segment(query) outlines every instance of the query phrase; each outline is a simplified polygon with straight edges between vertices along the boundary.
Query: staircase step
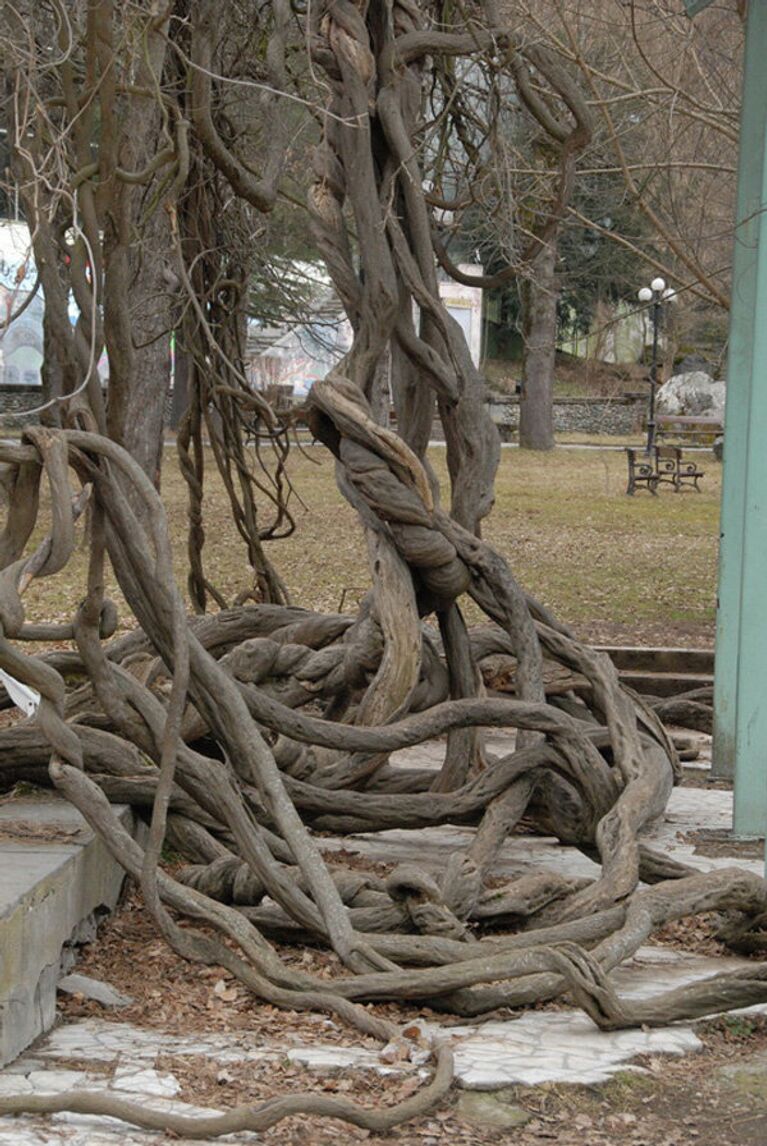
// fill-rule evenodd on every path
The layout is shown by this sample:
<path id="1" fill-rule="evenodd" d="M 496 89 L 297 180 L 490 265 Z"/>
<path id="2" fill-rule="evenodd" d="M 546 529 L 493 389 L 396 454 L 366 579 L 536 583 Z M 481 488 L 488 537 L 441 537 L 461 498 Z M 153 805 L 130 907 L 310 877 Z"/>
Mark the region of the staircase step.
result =
<path id="1" fill-rule="evenodd" d="M 600 651 L 607 652 L 619 670 L 668 674 L 673 673 L 682 675 L 693 674 L 714 674 L 714 649 L 662 648 L 622 646 L 601 646 Z"/>
<path id="2" fill-rule="evenodd" d="M 40 798 L 14 799 L 0 806 L 0 1067 L 11 1061 L 54 1024 L 57 982 L 73 965 L 76 945 L 92 940 L 98 920 L 116 905 L 125 874 L 73 805 L 53 793 Z M 134 828 L 133 812 L 125 805 L 112 808 L 128 831 Z"/>
<path id="3" fill-rule="evenodd" d="M 713 675 L 708 673 L 673 673 L 629 671 L 619 671 L 620 680 L 641 694 L 663 697 L 673 696 L 713 685 Z"/>

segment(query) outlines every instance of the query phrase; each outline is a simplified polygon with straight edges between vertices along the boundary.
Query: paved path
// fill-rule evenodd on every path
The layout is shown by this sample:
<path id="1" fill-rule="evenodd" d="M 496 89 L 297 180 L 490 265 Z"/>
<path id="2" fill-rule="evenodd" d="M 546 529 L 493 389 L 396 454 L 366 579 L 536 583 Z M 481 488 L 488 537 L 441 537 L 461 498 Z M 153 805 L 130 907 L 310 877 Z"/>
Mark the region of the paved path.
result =
<path id="1" fill-rule="evenodd" d="M 113 1022 L 96 1018 L 61 1025 L 0 1073 L 0 1094 L 55 1092 L 72 1088 L 104 1089 L 136 1098 L 159 1108 L 194 1114 L 203 1111 L 179 1100 L 181 1083 L 171 1069 L 161 1069 L 159 1056 L 204 1056 L 221 1068 L 238 1063 L 266 1064 L 286 1061 L 315 1074 L 346 1070 L 425 1077 L 423 1052 L 414 1052 L 413 1061 L 392 1063 L 385 1052 L 363 1046 L 343 1046 L 320 1037 L 307 1044 L 266 1039 L 258 1031 L 176 1036 L 123 1024 L 116 1009 Z M 499 1090 L 510 1085 L 551 1083 L 596 1084 L 629 1067 L 636 1055 L 679 1055 L 696 1051 L 701 1045 L 694 1024 L 677 1024 L 663 1029 L 600 1032 L 580 1010 L 530 1012 L 513 1021 L 441 1027 L 440 1038 L 449 1039 L 454 1047 L 458 1085 L 466 1090 Z M 703 871 L 732 865 L 733 858 L 697 856 L 687 836 L 692 830 L 729 828 L 732 798 L 730 792 L 693 788 L 676 788 L 664 817 L 647 832 L 648 843 Z M 47 1118 L 0 1119 L 0 1146 L 160 1146 L 162 1135 L 128 1129 L 117 1121 L 62 1114 Z M 639 999 L 744 964 L 745 960 L 686 955 L 667 947 L 647 946 L 610 976 L 619 994 Z M 441 869 L 447 856 L 465 845 L 472 833 L 462 828 L 444 827 L 417 831 L 394 831 L 323 840 L 323 847 L 344 847 L 384 861 L 415 859 L 426 868 Z M 572 874 L 595 874 L 596 866 L 579 852 L 559 845 L 554 839 L 513 837 L 504 845 L 498 871 L 540 870 L 541 865 Z M 422 766 L 438 767 L 444 744 L 435 743 L 398 754 L 400 764 L 413 763 L 413 752 Z M 741 860 L 741 866 L 762 873 L 761 861 Z M 495 736 L 496 751 L 508 749 L 508 737 Z M 257 1141 L 256 1135 L 242 1135 L 238 1142 Z"/>

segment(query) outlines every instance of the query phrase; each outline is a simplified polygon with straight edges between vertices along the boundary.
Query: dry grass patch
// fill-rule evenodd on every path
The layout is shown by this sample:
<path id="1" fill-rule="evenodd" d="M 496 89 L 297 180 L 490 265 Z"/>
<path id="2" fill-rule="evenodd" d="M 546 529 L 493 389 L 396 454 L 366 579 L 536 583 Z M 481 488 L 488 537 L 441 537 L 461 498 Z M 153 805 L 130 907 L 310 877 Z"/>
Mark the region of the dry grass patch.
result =
<path id="1" fill-rule="evenodd" d="M 485 536 L 504 553 L 523 585 L 589 639 L 691 644 L 709 643 L 713 630 L 721 469 L 708 452 L 698 455 L 706 472 L 702 493 L 663 491 L 654 499 L 645 490 L 631 498 L 625 497 L 626 461 L 622 450 L 558 449 L 545 455 L 505 448 L 502 452 L 495 511 L 485 524 Z M 333 460 L 324 448 L 315 446 L 291 454 L 290 470 L 297 494 L 291 503 L 298 525 L 294 536 L 269 544 L 269 552 L 298 603 L 318 610 L 353 609 L 369 583 L 365 547 L 355 514 L 336 490 Z M 212 468 L 205 503 L 206 544 L 204 551 L 208 574 L 229 600 L 252 583 L 241 542 L 230 516 L 225 492 Z M 83 549 L 60 576 L 34 583 L 28 594 L 30 619 L 66 620 L 81 598 L 87 556 Z M 179 579 L 183 584 L 186 559 L 186 490 L 179 473 L 173 448 L 167 449 L 163 485 Z M 445 492 L 448 488 L 444 449 L 435 446 L 429 456 Z M 112 579 L 108 590 L 120 598 Z"/>

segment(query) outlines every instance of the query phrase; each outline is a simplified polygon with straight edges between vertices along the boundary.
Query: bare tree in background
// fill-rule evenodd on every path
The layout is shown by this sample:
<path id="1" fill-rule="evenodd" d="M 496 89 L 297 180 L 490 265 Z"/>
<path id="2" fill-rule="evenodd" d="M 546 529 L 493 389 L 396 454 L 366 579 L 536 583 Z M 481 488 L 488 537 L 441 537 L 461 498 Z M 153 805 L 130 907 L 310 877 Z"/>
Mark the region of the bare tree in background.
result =
<path id="1" fill-rule="evenodd" d="M 514 3 L 493 9 L 493 19 L 516 30 L 526 55 L 503 69 L 473 61 L 459 65 L 449 60 L 436 66 L 436 81 L 431 90 L 432 125 L 426 155 L 434 154 L 430 170 L 432 192 L 429 198 L 440 218 L 448 208 L 451 222 L 437 248 L 441 263 L 450 276 L 491 289 L 516 281 L 520 300 L 523 359 L 520 407 L 520 444 L 523 448 L 552 449 L 554 361 L 557 337 L 557 239 L 573 193 L 578 158 L 591 138 L 591 114 L 567 64 L 563 65 L 536 36 L 531 38 Z M 460 275 L 452 250 L 476 244 L 488 250 L 495 272 L 479 277 Z"/>
<path id="2" fill-rule="evenodd" d="M 64 402 L 62 427 L 29 427 L 20 443 L 1 443 L 2 481 L 10 497 L 0 575 L 0 666 L 41 694 L 37 719 L 0 731 L 3 779 L 52 783 L 75 804 L 139 885 L 161 933 L 185 959 L 222 966 L 263 1001 L 293 1009 L 320 1009 L 410 1054 L 409 1031 L 362 1004 L 378 1000 L 416 1000 L 465 1016 L 571 995 L 602 1028 L 654 1024 L 765 1000 L 767 989 L 758 964 L 643 1001 L 618 999 L 607 975 L 668 919 L 721 911 L 724 935 L 734 948 L 761 950 L 767 882 L 747 872 L 698 873 L 646 847 L 640 832 L 662 811 L 679 771 L 675 749 L 660 720 L 668 708 L 623 690 L 609 658 L 583 646 L 518 584 L 505 558 L 479 536 L 492 503 L 499 444 L 463 334 L 439 299 L 436 263 L 451 264 L 430 217 L 440 191 L 424 191 L 424 95 L 454 61 L 508 76 L 545 122 L 552 114 L 539 77 L 562 99 L 571 82 L 554 58 L 503 25 L 493 10 L 325 0 L 304 16 L 274 4 L 235 10 L 231 25 L 211 2 L 168 13 L 135 6 L 120 12 L 120 29 L 142 17 L 145 46 L 156 34 L 184 67 L 160 86 L 181 108 L 169 171 L 198 197 L 215 169 L 215 197 L 184 201 L 178 190 L 164 200 L 182 305 L 196 315 L 186 337 L 196 374 L 187 455 L 206 399 L 226 421 L 228 400 L 248 404 L 236 356 L 242 274 L 239 206 L 229 218 L 229 194 L 263 212 L 274 204 L 285 147 L 279 94 L 292 94 L 289 53 L 305 49 L 323 102 L 321 139 L 313 155 L 310 204 L 317 243 L 355 330 L 352 349 L 312 392 L 307 417 L 336 460 L 340 490 L 357 510 L 369 549 L 372 587 L 356 616 L 319 614 L 280 602 L 250 604 L 190 618 L 174 580 L 166 516 L 158 491 L 137 460 L 107 433 L 94 389 L 94 407 Z M 264 1129 L 290 1114 L 308 1111 L 382 1131 L 431 1107 L 451 1085 L 451 1050 L 435 1038 L 433 1078 L 418 1094 L 390 1109 L 364 1109 L 342 1097 L 302 1093 L 200 1120 L 85 1091 L 46 1097 L 2 1096 L 0 1111 L 88 1110 L 185 1136 Z M 324 859 L 315 834 L 426 827 L 448 822 L 474 827 L 470 843 L 438 872 L 403 863 L 381 880 Z M 523 816 L 537 829 L 599 858 L 599 875 L 583 880 L 538 869 L 490 883 L 500 847 Z M 70 622 L 55 626 L 27 621 L 22 596 L 34 578 L 54 575 L 67 565 L 81 514 L 89 515 L 89 566 L 84 601 Z M 261 169 L 244 159 L 223 76 L 247 81 L 262 102 Z M 323 944 L 337 955 L 339 974 L 322 980 L 281 959 L 274 939 Z M 439 772 L 389 766 L 392 751 L 446 733 L 446 752 Z M 444 502 L 425 453 L 435 404 L 445 432 L 451 491 Z M 114 641 L 115 610 L 102 590 L 107 558 L 139 627 Z M 143 848 L 120 826 L 110 799 L 152 810 Z M 492 655 L 514 679 L 512 696 L 487 695 L 480 672 Z M 674 720 L 703 725 L 711 717 L 698 696 L 674 701 Z M 51 496 L 50 534 L 30 545 L 43 478 Z M 517 739 L 504 756 L 489 755 L 482 729 L 514 728 Z M 461 608 L 465 594 L 485 613 L 487 625 L 469 632 Z M 165 840 L 189 861 L 172 875 L 158 864 Z M 389 429 L 383 385 L 390 372 L 401 434 Z M 555 202 L 530 240 L 539 249 L 559 216 Z M 25 643 L 54 638 L 71 645 L 34 658 Z M 93 91 L 118 75 L 116 38 Z M 28 183 L 46 186 L 44 135 Z M 206 244 L 226 213 L 226 243 L 211 257 Z M 232 32 L 241 16 L 250 35 L 242 57 Z M 101 165 L 98 135 L 90 145 L 96 195 Z M 23 87 L 30 61 L 17 53 L 13 81 Z M 16 53 L 31 39 L 29 19 L 17 22 Z M 461 104 L 444 99 L 439 115 L 462 117 Z M 214 450 L 231 451 L 232 419 Z M 559 187 L 566 188 L 570 159 L 563 153 Z M 188 130 L 188 169 L 182 165 L 183 132 Z"/>
<path id="3" fill-rule="evenodd" d="M 729 283 L 737 154 L 743 32 L 743 5 L 735 2 L 711 7 L 692 22 L 675 0 L 655 0 L 642 4 L 608 0 L 591 3 L 550 1 L 516 6 L 527 33 L 580 74 L 580 84 L 595 123 L 591 146 L 581 157 L 579 169 L 591 178 L 621 179 L 627 199 L 646 226 L 641 234 L 628 234 L 580 216 L 570 203 L 568 214 L 645 257 L 649 267 L 670 279 L 691 301 L 726 309 L 729 304 Z"/>
<path id="4" fill-rule="evenodd" d="M 509 237 L 524 234 L 524 221 L 536 215 L 530 204 L 543 205 L 560 173 L 555 134 L 527 129 L 524 103 L 507 101 L 507 122 L 497 129 L 491 163 L 504 186 L 500 208 L 493 203 L 491 178 L 482 183 L 484 211 L 478 215 L 477 241 L 489 246 L 494 265 L 501 257 L 516 265 L 519 326 L 524 350 L 520 416 L 520 445 L 553 445 L 552 391 L 560 286 L 589 269 L 572 267 L 573 243 L 560 241 L 570 232 L 616 248 L 616 253 L 636 261 L 636 280 L 626 284 L 626 298 L 634 298 L 643 262 L 650 277 L 660 272 L 677 289 L 677 330 L 683 347 L 720 350 L 725 333 L 729 291 L 742 47 L 742 4 L 719 5 L 692 22 L 675 0 L 657 0 L 643 5 L 612 0 L 588 3 L 555 1 L 530 4 L 508 2 L 503 10 L 523 41 L 556 59 L 566 75 L 578 78 L 589 136 L 580 138 L 574 181 L 548 242 L 527 269 Z M 552 108 L 551 96 L 536 75 L 536 89 Z M 588 184 L 588 196 L 577 195 L 577 188 Z"/>
<path id="5" fill-rule="evenodd" d="M 167 7 L 140 2 L 119 6 L 104 2 L 8 7 L 5 59 L 5 109 L 14 178 L 45 296 L 42 421 L 99 430 L 124 447 L 158 485 L 174 335 L 188 407 L 179 438 L 182 468 L 190 490 L 190 597 L 200 611 L 210 595 L 220 606 L 226 603 L 203 571 L 202 491 L 204 474 L 203 427 L 226 486 L 252 571 L 256 598 L 284 602 L 287 592 L 265 555 L 263 541 L 292 530 L 285 475 L 286 433 L 262 398 L 251 390 L 244 373 L 245 331 L 254 240 L 260 220 L 276 201 L 278 179 L 287 153 L 275 95 L 267 90 L 269 82 L 289 88 L 277 45 L 284 36 L 285 14 L 275 5 L 267 24 L 281 27 L 268 61 L 253 48 L 254 26 L 247 8 L 234 7 L 217 22 L 215 44 L 211 40 L 211 12 L 198 4 L 191 22 L 183 4 Z M 271 137 L 274 159 L 260 180 L 246 166 L 264 132 Z M 268 460 L 245 449 L 244 439 L 258 418 L 263 438 L 275 447 Z M 105 348 L 109 365 L 108 403 L 104 402 L 97 364 Z M 218 92 L 215 68 L 232 73 L 233 85 Z M 80 313 L 74 327 L 69 322 L 70 297 Z"/>

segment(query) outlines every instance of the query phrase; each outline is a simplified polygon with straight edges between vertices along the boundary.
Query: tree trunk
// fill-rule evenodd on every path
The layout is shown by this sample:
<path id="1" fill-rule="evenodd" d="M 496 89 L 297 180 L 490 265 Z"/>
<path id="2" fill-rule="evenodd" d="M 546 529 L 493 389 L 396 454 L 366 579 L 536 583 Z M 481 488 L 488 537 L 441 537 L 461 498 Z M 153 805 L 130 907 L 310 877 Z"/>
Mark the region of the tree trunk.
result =
<path id="1" fill-rule="evenodd" d="M 170 427 L 173 431 L 176 431 L 187 409 L 189 400 L 189 382 L 190 356 L 187 349 L 180 344 L 178 338 L 175 344 L 173 378 L 173 388 L 171 394 Z"/>
<path id="2" fill-rule="evenodd" d="M 91 239 L 77 236 L 72 279 L 97 332 L 101 300 L 110 355 L 110 426 L 119 442 L 77 424 L 102 424 L 101 407 L 75 409 L 74 428 L 27 427 L 23 442 L 0 441 L 0 476 L 10 504 L 0 544 L 0 670 L 40 695 L 37 719 L 0 729 L 0 782 L 38 774 L 47 759 L 49 782 L 69 798 L 140 888 L 160 932 L 185 960 L 221 968 L 267 1005 L 325 1011 L 408 1056 L 413 1038 L 436 1057 L 434 1081 L 398 1105 L 370 1112 L 340 1096 L 296 1095 L 193 1120 L 100 1093 L 0 1096 L 0 1113 L 70 1109 L 195 1137 L 268 1128 L 286 1114 L 318 1112 L 378 1132 L 426 1111 L 448 1089 L 453 1057 L 441 1035 L 398 1024 L 359 1002 L 414 1001 L 469 1017 L 570 995 L 601 1028 L 656 1025 L 767 1001 L 764 967 L 756 963 L 643 1000 L 619 999 L 607 975 L 666 921 L 700 913 L 728 914 L 727 940 L 750 954 L 764 949 L 767 882 L 749 871 L 699 872 L 646 847 L 639 833 L 661 814 L 680 772 L 673 743 L 648 703 L 624 688 L 609 656 L 583 646 L 519 585 L 503 557 L 475 531 L 491 505 L 499 443 L 466 342 L 440 297 L 422 161 L 424 61 L 486 44 L 488 77 L 497 71 L 497 29 L 444 34 L 412 0 L 357 7 L 333 0 L 317 5 L 307 39 L 327 100 L 310 201 L 315 233 L 355 331 L 352 349 L 311 389 L 305 420 L 338 461 L 338 484 L 366 531 L 373 588 L 355 618 L 277 605 L 285 590 L 263 554 L 263 539 L 292 527 L 283 472 L 287 431 L 272 434 L 276 478 L 244 446 L 245 415 L 273 421 L 243 376 L 243 314 L 252 224 L 204 161 L 189 172 L 177 243 L 168 244 L 164 201 L 175 202 L 155 163 L 148 117 L 136 112 L 162 70 L 159 58 L 118 88 L 110 54 L 112 0 L 87 6 L 102 67 L 85 76 L 100 92 L 98 186 L 77 185 Z M 167 511 L 146 474 L 156 470 L 168 334 L 181 303 L 191 402 L 179 432 L 181 466 L 190 488 L 191 598 L 201 610 L 210 591 L 221 611 L 190 619 L 175 578 Z M 232 609 L 207 580 L 202 564 L 203 425 L 264 601 Z M 314 833 L 404 832 L 446 824 L 475 835 L 434 862 L 399 863 L 383 877 L 351 868 Z M 536 433 L 550 446 L 556 250 L 538 255 L 526 313 L 526 372 Z M 525 817 L 532 828 L 599 859 L 593 879 L 514 869 L 500 887 L 496 874 L 500 848 Z M 22 594 L 34 579 L 59 574 L 77 551 L 76 519 L 87 509 L 89 552 L 85 598 L 67 624 L 26 622 Z M 534 81 L 510 35 L 503 40 L 519 93 L 572 153 L 579 137 L 556 121 L 537 85 L 552 72 L 572 114 L 578 101 L 547 55 L 530 46 Z M 204 35 L 227 33 L 217 60 L 202 43 L 194 76 L 212 78 L 251 62 L 238 48 L 250 11 L 229 25 L 219 15 L 232 7 L 204 0 Z M 209 109 L 226 110 L 204 85 L 194 117 L 231 183 L 268 207 L 273 201 L 216 133 Z M 422 462 L 434 400 L 444 424 L 452 508 L 444 510 L 434 474 Z M 274 0 L 254 34 L 279 72 L 292 29 L 291 5 Z M 328 978 L 282 958 L 269 935 L 329 946 L 340 972 Z M 439 770 L 388 765 L 390 753 L 445 736 L 445 757 Z M 108 796 L 153 810 L 146 843 L 132 839 L 110 807 Z M 119 621 L 103 590 L 106 556 L 137 627 L 106 645 Z M 513 729 L 515 744 L 483 768 L 480 729 Z M 484 696 L 483 661 L 499 655 L 514 697 Z M 109 149 L 124 88 L 134 104 L 122 163 Z M 85 380 L 88 357 L 84 330 L 72 336 L 62 297 L 55 314 Z M 392 393 L 407 442 L 388 428 L 382 385 L 391 347 Z M 175 253 L 184 293 L 174 301 L 161 287 L 167 254 Z M 469 633 L 458 600 L 465 594 L 494 623 Z M 101 233 L 94 195 L 115 191 L 104 209 L 104 286 L 97 298 Z M 158 862 L 166 838 L 190 862 L 169 874 Z M 166 43 L 153 7 L 141 57 Z M 275 526 L 258 526 L 259 492 L 275 506 Z M 694 711 L 675 715 L 702 725 L 707 716 L 694 696 Z M 91 168 L 91 135 L 77 157 L 79 170 Z M 86 103 L 72 99 L 72 121 L 83 122 Z M 545 664 L 558 666 L 556 700 Z M 27 67 L 27 39 L 18 47 L 19 68 Z M 36 656 L 40 641 L 56 641 L 56 650 Z M 31 186 L 47 185 L 33 161 Z M 41 34 L 41 61 L 54 67 Z"/>
<path id="3" fill-rule="evenodd" d="M 523 379 L 520 398 L 519 444 L 523 448 L 538 450 L 552 449 L 554 445 L 553 410 L 553 392 L 557 323 L 557 306 L 558 290 L 555 273 L 557 251 L 555 241 L 550 241 L 541 251 L 533 265 L 533 273 L 523 286 L 522 311 L 523 355 Z"/>
<path id="4" fill-rule="evenodd" d="M 171 374 L 170 340 L 175 306 L 162 272 L 171 264 L 170 231 L 167 213 L 159 208 L 147 222 L 145 238 L 134 280 L 137 299 L 133 317 L 137 345 L 133 348 L 133 368 L 127 403 L 127 416 L 124 428 L 124 444 L 159 489 L 166 404 Z"/>

